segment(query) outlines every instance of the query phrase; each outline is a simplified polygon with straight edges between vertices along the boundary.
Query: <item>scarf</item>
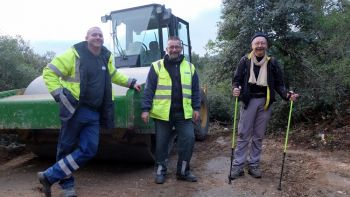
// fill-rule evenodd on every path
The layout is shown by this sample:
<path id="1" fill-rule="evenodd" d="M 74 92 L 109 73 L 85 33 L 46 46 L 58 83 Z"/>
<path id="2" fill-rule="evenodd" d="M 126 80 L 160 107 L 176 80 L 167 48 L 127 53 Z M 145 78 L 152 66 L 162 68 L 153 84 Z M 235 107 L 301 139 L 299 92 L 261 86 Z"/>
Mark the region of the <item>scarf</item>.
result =
<path id="1" fill-rule="evenodd" d="M 270 59 L 266 54 L 260 62 L 257 61 L 256 57 L 253 53 L 253 50 L 248 56 L 249 59 L 250 57 L 251 63 L 250 68 L 250 72 L 249 83 L 258 85 L 259 86 L 263 86 L 267 87 L 268 86 L 267 79 L 267 64 L 269 59 Z M 260 66 L 260 69 L 259 74 L 257 79 L 256 79 L 253 68 L 255 66 L 253 65 Z"/>

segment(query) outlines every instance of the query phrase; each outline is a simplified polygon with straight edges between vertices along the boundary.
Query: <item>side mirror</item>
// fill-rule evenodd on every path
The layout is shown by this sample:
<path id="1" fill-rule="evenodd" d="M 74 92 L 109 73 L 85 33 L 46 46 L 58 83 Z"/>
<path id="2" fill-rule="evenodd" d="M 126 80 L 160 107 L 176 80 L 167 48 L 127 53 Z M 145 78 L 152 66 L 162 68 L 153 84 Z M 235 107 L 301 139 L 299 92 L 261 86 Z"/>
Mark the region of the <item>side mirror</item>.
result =
<path id="1" fill-rule="evenodd" d="M 108 15 L 103 16 L 101 18 L 101 22 L 104 23 L 108 23 L 106 22 L 112 18 Z"/>

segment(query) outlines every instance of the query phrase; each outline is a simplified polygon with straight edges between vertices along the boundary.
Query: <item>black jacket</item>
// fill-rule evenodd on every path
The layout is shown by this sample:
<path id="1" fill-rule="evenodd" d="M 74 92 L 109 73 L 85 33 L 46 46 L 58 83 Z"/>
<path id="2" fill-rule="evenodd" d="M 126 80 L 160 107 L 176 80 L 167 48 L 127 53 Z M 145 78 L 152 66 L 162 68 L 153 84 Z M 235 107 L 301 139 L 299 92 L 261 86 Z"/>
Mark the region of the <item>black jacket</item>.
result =
<path id="1" fill-rule="evenodd" d="M 250 89 L 248 84 L 250 73 L 250 65 L 251 63 L 246 54 L 241 59 L 233 76 L 232 77 L 232 87 L 235 88 L 241 87 L 241 93 L 239 99 L 246 105 L 243 107 L 247 108 L 248 105 L 251 98 Z M 287 95 L 288 91 L 285 86 L 283 78 L 283 75 L 278 62 L 272 57 L 267 64 L 267 79 L 268 85 L 270 89 L 270 98 L 269 107 L 275 100 L 275 90 L 284 100 L 288 100 Z"/>
<path id="2" fill-rule="evenodd" d="M 98 103 L 102 103 L 98 106 L 88 106 L 100 112 L 100 122 L 101 126 L 106 127 L 104 128 L 110 129 L 115 127 L 114 116 L 114 103 L 112 100 L 112 86 L 108 68 L 108 63 L 111 53 L 107 48 L 103 47 L 100 55 L 99 56 L 106 69 L 105 73 L 106 73 L 104 78 L 101 78 L 102 81 L 100 82 L 104 84 L 103 96 L 101 99 L 103 100 Z M 84 105 L 89 104 L 84 100 L 87 96 L 88 82 L 87 73 L 86 75 L 87 69 L 86 67 L 89 62 L 87 62 L 82 59 L 80 61 L 80 97 L 79 104 Z M 86 41 L 78 43 L 74 46 L 78 53 L 80 58 L 84 58 L 88 52 L 87 47 L 87 42 Z"/>

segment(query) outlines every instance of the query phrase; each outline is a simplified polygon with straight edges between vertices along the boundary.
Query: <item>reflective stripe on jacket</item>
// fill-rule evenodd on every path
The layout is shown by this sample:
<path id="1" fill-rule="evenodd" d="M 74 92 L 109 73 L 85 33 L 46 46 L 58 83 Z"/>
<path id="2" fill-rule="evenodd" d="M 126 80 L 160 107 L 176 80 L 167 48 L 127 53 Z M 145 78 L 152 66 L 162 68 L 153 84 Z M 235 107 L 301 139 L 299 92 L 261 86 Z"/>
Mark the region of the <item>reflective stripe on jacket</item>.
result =
<path id="1" fill-rule="evenodd" d="M 79 100 L 80 90 L 80 61 L 78 53 L 74 47 L 72 47 L 63 53 L 63 54 L 56 57 L 44 68 L 43 73 L 43 78 L 48 89 L 50 93 L 54 97 L 58 95 L 62 92 L 62 88 L 67 88 L 76 99 Z M 110 55 L 108 63 L 108 69 L 111 77 L 111 81 L 116 84 L 126 87 L 129 87 L 133 79 L 126 76 L 118 72 L 117 71 L 113 64 L 113 57 L 114 56 Z M 112 99 L 114 99 L 113 94 L 112 95 Z"/>
<path id="2" fill-rule="evenodd" d="M 150 117 L 166 121 L 169 121 L 170 110 L 171 104 L 172 82 L 170 76 L 168 72 L 164 66 L 164 60 L 162 59 L 152 64 L 155 71 L 158 77 L 157 87 L 155 93 L 153 100 L 152 107 L 150 111 Z M 194 74 L 195 68 L 192 64 L 185 60 L 183 60 L 180 65 L 180 70 L 182 90 L 183 102 L 183 107 L 185 119 L 189 119 L 192 118 L 193 111 L 192 106 L 192 77 Z"/>

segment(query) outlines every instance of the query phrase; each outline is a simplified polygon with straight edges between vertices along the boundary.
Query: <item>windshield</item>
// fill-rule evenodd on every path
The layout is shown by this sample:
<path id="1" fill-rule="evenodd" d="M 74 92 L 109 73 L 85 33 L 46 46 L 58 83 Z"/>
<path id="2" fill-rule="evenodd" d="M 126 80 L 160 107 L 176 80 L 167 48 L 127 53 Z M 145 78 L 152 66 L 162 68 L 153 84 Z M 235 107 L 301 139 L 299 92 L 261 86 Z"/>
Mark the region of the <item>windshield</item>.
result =
<path id="1" fill-rule="evenodd" d="M 158 26 L 158 20 L 153 6 L 132 10 L 127 10 L 120 12 L 115 13 L 111 15 L 112 20 L 114 47 L 114 55 L 117 59 L 118 57 L 125 58 L 130 58 L 135 55 L 140 56 L 140 65 L 150 65 L 154 61 L 160 59 L 159 41 Z"/>

